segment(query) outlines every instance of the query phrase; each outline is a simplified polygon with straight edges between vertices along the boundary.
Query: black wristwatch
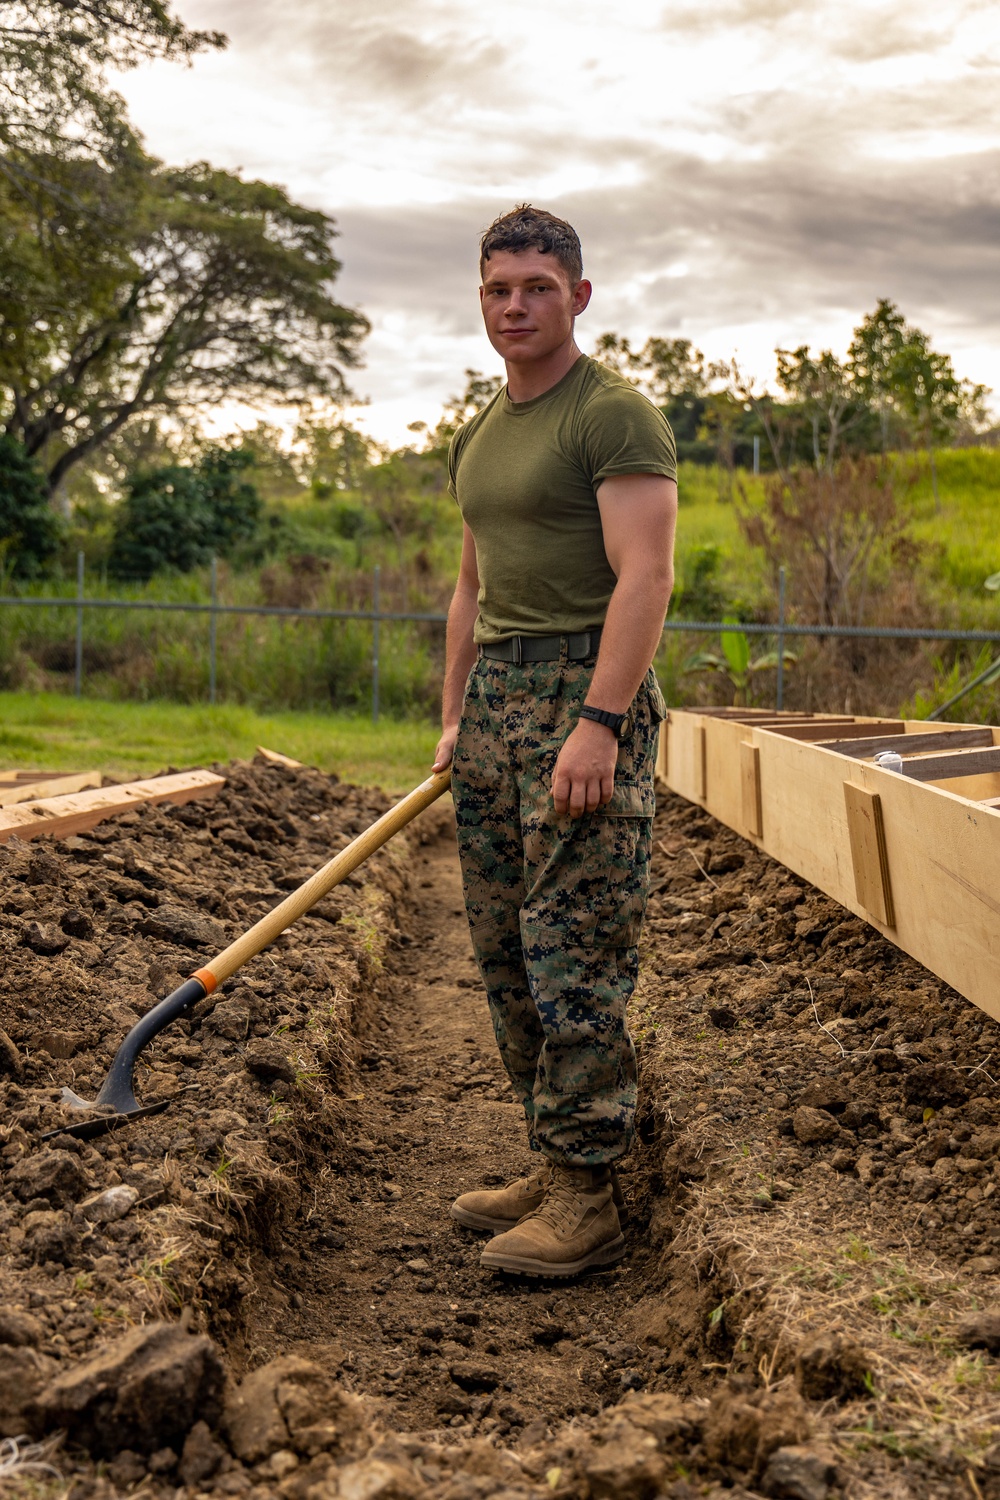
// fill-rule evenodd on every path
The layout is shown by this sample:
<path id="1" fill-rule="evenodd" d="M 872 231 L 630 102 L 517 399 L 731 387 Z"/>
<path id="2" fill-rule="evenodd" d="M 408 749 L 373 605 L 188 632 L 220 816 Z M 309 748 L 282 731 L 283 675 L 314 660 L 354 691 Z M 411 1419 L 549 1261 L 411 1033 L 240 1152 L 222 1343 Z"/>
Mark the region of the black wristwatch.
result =
<path id="1" fill-rule="evenodd" d="M 631 730 L 632 720 L 631 710 L 618 714 L 598 708 L 588 704 L 584 704 L 580 711 L 580 717 L 600 724 L 610 729 L 619 741 L 626 739 Z"/>

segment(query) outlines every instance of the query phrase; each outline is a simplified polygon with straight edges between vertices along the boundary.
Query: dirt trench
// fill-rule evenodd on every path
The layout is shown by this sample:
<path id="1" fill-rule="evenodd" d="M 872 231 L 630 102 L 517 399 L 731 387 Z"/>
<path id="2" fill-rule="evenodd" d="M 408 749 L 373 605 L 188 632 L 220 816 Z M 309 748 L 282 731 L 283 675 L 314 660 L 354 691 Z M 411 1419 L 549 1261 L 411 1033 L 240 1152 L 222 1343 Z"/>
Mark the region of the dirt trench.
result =
<path id="1" fill-rule="evenodd" d="M 464 1188 L 506 1181 L 528 1165 L 521 1117 L 500 1069 L 465 926 L 451 816 L 440 804 L 152 1048 L 138 1078 L 142 1098 L 171 1097 L 168 1111 L 89 1144 L 60 1133 L 59 1085 L 95 1093 L 121 1036 L 154 998 L 385 810 L 387 798 L 308 771 L 238 763 L 217 802 L 133 812 L 79 838 L 0 846 L 0 1233 L 0 1492 L 110 1500 L 120 1495 L 307 1500 L 640 1500 L 763 1495 L 775 1500 L 1000 1499 L 1000 1309 L 993 1307 L 1000 1260 L 1000 1101 L 997 1026 L 860 922 L 694 807 L 664 793 L 656 816 L 653 882 L 631 1021 L 640 1056 L 639 1138 L 622 1174 L 629 1204 L 629 1255 L 618 1267 L 571 1284 L 498 1276 L 477 1265 L 482 1238 L 451 1223 L 446 1207 Z"/>

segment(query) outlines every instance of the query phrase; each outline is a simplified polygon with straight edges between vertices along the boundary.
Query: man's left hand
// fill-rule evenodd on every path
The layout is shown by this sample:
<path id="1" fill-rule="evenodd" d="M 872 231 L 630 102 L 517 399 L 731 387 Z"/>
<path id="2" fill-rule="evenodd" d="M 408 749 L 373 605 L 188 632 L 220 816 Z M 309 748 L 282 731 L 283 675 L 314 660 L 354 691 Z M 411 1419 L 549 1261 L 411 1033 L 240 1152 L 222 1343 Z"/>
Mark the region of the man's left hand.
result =
<path id="1" fill-rule="evenodd" d="M 614 779 L 619 745 L 616 736 L 607 727 L 589 720 L 581 720 L 567 738 L 557 759 L 552 778 L 552 792 L 556 813 L 577 817 L 594 810 L 610 801 L 614 790 Z"/>

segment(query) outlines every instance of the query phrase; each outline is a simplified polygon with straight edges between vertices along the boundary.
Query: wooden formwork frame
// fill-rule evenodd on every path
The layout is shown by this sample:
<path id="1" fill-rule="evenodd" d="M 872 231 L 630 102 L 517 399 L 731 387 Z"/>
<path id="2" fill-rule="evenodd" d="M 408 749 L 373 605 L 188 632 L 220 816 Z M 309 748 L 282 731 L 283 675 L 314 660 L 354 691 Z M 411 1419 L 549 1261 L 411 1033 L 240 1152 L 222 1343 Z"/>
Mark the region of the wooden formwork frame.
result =
<path id="1" fill-rule="evenodd" d="M 673 711 L 661 729 L 657 771 L 664 782 L 872 925 L 987 1013 L 1000 1021 L 1000 728 L 973 725 L 931 726 L 924 722 L 827 715 L 783 715 L 750 710 Z M 904 774 L 880 768 L 873 757 L 886 748 L 903 755 Z"/>

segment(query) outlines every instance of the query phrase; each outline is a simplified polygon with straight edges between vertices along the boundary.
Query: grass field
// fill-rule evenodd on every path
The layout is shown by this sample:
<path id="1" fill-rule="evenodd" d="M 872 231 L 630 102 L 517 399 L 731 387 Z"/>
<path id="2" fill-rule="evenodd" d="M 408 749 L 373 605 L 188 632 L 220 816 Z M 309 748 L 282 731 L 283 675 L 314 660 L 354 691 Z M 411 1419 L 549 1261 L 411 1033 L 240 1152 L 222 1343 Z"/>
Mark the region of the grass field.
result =
<path id="1" fill-rule="evenodd" d="M 56 770 L 100 770 L 119 778 L 139 777 L 173 766 L 179 769 L 252 756 L 257 745 L 264 745 L 356 783 L 378 785 L 390 792 L 403 792 L 427 777 L 438 733 L 433 723 L 382 720 L 378 725 L 360 716 L 292 712 L 263 715 L 241 706 L 180 705 L 166 702 L 113 703 L 46 694 L 0 693 L 0 768 L 31 767 Z"/>

